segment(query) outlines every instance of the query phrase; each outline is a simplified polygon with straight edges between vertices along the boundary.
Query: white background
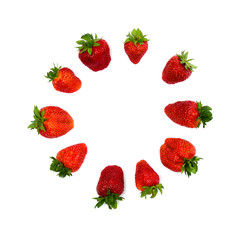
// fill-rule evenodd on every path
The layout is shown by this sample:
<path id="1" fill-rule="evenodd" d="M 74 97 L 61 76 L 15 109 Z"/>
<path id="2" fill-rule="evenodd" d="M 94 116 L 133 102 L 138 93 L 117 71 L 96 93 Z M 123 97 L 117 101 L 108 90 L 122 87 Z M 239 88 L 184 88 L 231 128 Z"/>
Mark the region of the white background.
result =
<path id="1" fill-rule="evenodd" d="M 0 223 L 2 239 L 61 239 L 167 239 L 246 239 L 245 226 L 245 170 L 246 166 L 245 151 L 245 49 L 245 14 L 244 1 L 176 1 L 61 1 L 6 1 L 1 3 L 0 10 L 1 32 L 0 58 L 1 64 L 1 93 L 0 97 L 1 111 L 1 166 L 0 182 L 1 186 Z M 159 150 L 166 137 L 178 137 L 186 139 L 195 145 L 198 156 L 204 158 L 199 163 L 199 173 L 190 177 L 170 171 L 160 163 Z M 34 104 L 40 108 L 49 105 L 58 106 L 68 111 L 75 121 L 75 128 L 66 135 L 56 139 L 47 139 L 26 128 L 32 120 Z M 168 104 L 180 100 L 195 100 L 212 107 L 214 119 L 203 129 L 189 129 L 173 123 L 164 113 L 164 107 Z M 125 178 L 124 201 L 119 204 L 117 209 L 111 211 L 105 206 L 95 210 L 96 186 L 101 170 L 108 165 L 121 165 Z M 92 72 L 79 61 L 75 42 L 85 33 L 96 33 L 107 41 L 110 47 L 112 60 L 108 68 L 99 72 Z M 60 149 L 83 141 L 88 147 L 88 153 L 81 169 L 69 178 L 61 179 L 48 169 L 51 162 L 50 156 L 55 156 Z M 163 194 L 153 199 L 141 199 L 134 180 L 136 162 L 145 159 L 158 173 L 165 188 Z M 193 64 L 199 66 L 187 81 L 173 85 L 165 84 L 161 78 L 162 71 L 169 58 L 183 50 L 189 51 L 189 57 L 194 58 Z M 57 92 L 44 76 L 54 63 L 71 68 L 82 81 L 82 87 L 78 92 L 71 94 Z M 134 28 L 140 28 L 149 39 L 149 49 L 138 65 L 132 64 L 124 52 L 123 43 L 127 34 Z"/>

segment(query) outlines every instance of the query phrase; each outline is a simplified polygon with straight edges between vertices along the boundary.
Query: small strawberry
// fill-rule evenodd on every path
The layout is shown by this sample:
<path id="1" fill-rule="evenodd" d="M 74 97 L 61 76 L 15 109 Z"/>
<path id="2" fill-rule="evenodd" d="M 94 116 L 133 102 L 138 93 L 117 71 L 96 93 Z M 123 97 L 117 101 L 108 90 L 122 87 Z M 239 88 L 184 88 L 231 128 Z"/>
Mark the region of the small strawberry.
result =
<path id="1" fill-rule="evenodd" d="M 132 63 L 137 64 L 148 50 L 148 40 L 145 34 L 144 36 L 140 29 L 133 29 L 132 32 L 127 35 L 127 38 L 124 43 L 124 47 L 125 51 L 129 58 Z"/>
<path id="2" fill-rule="evenodd" d="M 76 77 L 74 73 L 71 69 L 63 67 L 63 69 L 60 65 L 60 67 L 54 65 L 54 67 L 49 71 L 45 77 L 51 80 L 48 81 L 52 81 L 52 83 L 55 89 L 58 91 L 66 93 L 72 93 L 78 91 L 81 87 L 82 84 L 80 79 L 77 77 Z"/>
<path id="3" fill-rule="evenodd" d="M 135 181 L 137 189 L 141 191 L 141 197 L 145 197 L 145 199 L 147 195 L 151 195 L 151 198 L 154 198 L 157 194 L 159 189 L 162 195 L 163 184 L 159 183 L 159 176 L 153 169 L 145 160 L 141 160 L 136 164 Z"/>
<path id="4" fill-rule="evenodd" d="M 35 105 L 34 107 L 34 119 L 28 127 L 28 128 L 33 129 L 37 129 L 38 134 L 40 134 L 45 137 L 48 138 L 56 138 L 64 135 L 68 132 L 73 129 L 74 125 L 74 122 L 71 116 L 64 110 L 58 107 L 52 106 L 48 106 L 40 109 L 40 111 Z"/>
<path id="5" fill-rule="evenodd" d="M 180 56 L 179 54 L 178 54 L 172 57 L 167 63 L 164 69 L 163 68 L 162 77 L 163 81 L 164 81 L 169 84 L 173 84 L 184 81 L 185 80 L 190 77 L 190 76 L 193 71 L 193 69 L 198 68 L 190 63 L 190 61 L 194 59 L 188 59 L 188 52 L 182 51 Z"/>
<path id="6" fill-rule="evenodd" d="M 180 173 L 186 172 L 184 173 L 188 175 L 188 178 L 192 173 L 195 174 L 198 170 L 198 161 L 201 159 L 194 155 L 197 153 L 195 148 L 191 143 L 186 140 L 179 138 L 167 138 L 164 143 L 160 148 L 160 158 L 163 165 L 169 169 L 175 172 L 182 172 Z"/>
<path id="7" fill-rule="evenodd" d="M 93 35 L 88 33 L 88 34 L 83 35 L 80 40 L 76 42 L 78 44 L 82 46 L 77 47 L 79 50 L 79 55 L 78 55 L 82 63 L 93 71 L 99 71 L 104 69 L 107 68 L 111 60 L 110 51 L 109 47 L 106 41 L 101 38 L 101 39 L 97 38 L 97 37 L 96 33 L 94 39 Z"/>
<path id="8" fill-rule="evenodd" d="M 113 165 L 112 166 L 108 166 L 103 169 L 100 176 L 96 189 L 99 196 L 100 197 L 94 198 L 98 201 L 94 208 L 98 208 L 101 207 L 104 203 L 108 205 L 109 209 L 116 209 L 117 207 L 117 200 L 123 200 L 124 198 L 119 196 L 123 193 L 124 189 L 124 179 L 123 172 L 120 166 Z"/>
<path id="9" fill-rule="evenodd" d="M 207 122 L 211 121 L 213 117 L 212 116 L 211 110 L 213 110 L 208 106 L 202 106 L 201 102 L 187 101 L 179 101 L 174 103 L 170 104 L 165 107 L 164 111 L 169 118 L 174 122 L 182 126 L 188 127 L 191 128 L 197 128 L 199 127 L 201 123 L 203 123 L 203 127 L 205 127 Z"/>
<path id="10" fill-rule="evenodd" d="M 74 172 L 78 171 L 84 161 L 85 157 L 87 153 L 87 147 L 85 143 L 80 143 L 65 148 L 61 150 L 57 153 L 56 158 L 52 157 L 50 158 L 53 160 L 50 166 L 50 170 L 57 172 L 59 177 L 63 178 L 67 176 L 72 176 L 72 172 Z"/>

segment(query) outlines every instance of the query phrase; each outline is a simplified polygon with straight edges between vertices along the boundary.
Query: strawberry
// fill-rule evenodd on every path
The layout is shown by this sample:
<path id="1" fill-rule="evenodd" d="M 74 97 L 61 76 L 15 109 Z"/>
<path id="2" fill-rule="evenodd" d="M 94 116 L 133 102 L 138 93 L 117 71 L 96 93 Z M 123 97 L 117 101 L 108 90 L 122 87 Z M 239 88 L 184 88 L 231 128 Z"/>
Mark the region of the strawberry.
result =
<path id="1" fill-rule="evenodd" d="M 124 48 L 127 55 L 132 63 L 137 64 L 148 50 L 148 40 L 145 34 L 144 36 L 140 29 L 133 29 L 132 32 L 127 35 L 127 38 L 124 43 Z"/>
<path id="2" fill-rule="evenodd" d="M 101 207 L 104 203 L 108 205 L 109 209 L 116 209 L 117 207 L 117 200 L 123 200 L 124 198 L 120 196 L 124 190 L 124 179 L 123 172 L 120 166 L 112 165 L 104 168 L 101 173 L 96 189 L 99 196 L 100 197 L 94 198 L 98 201 L 94 208 L 98 208 Z"/>
<path id="3" fill-rule="evenodd" d="M 52 71 L 49 71 L 45 77 L 51 80 L 48 81 L 52 81 L 53 87 L 58 91 L 66 93 L 72 93 L 78 91 L 81 87 L 82 84 L 80 79 L 79 78 L 75 76 L 74 72 L 70 69 L 65 67 L 62 68 L 61 66 L 59 67 L 54 65 L 54 67 L 50 69 Z"/>
<path id="4" fill-rule="evenodd" d="M 174 103 L 170 104 L 165 107 L 164 111 L 169 118 L 174 122 L 182 126 L 188 127 L 191 128 L 197 128 L 199 127 L 201 123 L 203 123 L 203 127 L 205 127 L 207 122 L 211 121 L 213 117 L 212 116 L 211 110 L 213 110 L 208 106 L 202 106 L 201 102 L 187 101 L 179 101 Z"/>
<path id="5" fill-rule="evenodd" d="M 175 172 L 182 172 L 180 173 L 186 172 L 184 173 L 188 175 L 188 178 L 192 173 L 195 174 L 198 170 L 198 161 L 202 158 L 197 158 L 199 157 L 195 156 L 196 152 L 196 150 L 194 146 L 188 141 L 180 138 L 167 138 L 164 143 L 160 148 L 160 158 L 163 165 L 169 169 Z"/>
<path id="6" fill-rule="evenodd" d="M 167 63 L 164 69 L 163 68 L 162 77 L 163 81 L 164 81 L 169 84 L 173 84 L 184 81 L 184 80 L 188 79 L 193 71 L 193 69 L 198 68 L 190 63 L 190 61 L 194 59 L 188 59 L 188 52 L 182 51 L 180 56 L 179 54 L 178 54 L 172 57 Z"/>
<path id="7" fill-rule="evenodd" d="M 48 138 L 56 138 L 64 135 L 71 130 L 74 126 L 74 122 L 71 116 L 64 110 L 58 107 L 52 106 L 48 106 L 40 109 L 40 111 L 35 105 L 34 108 L 34 119 L 28 127 L 28 128 L 33 129 L 37 129 L 38 134 L 40 134 L 45 137 Z"/>
<path id="8" fill-rule="evenodd" d="M 72 172 L 74 172 L 78 171 L 84 161 L 85 157 L 87 153 L 87 147 L 85 143 L 80 143 L 65 148 L 61 150 L 57 153 L 56 158 L 52 157 L 50 158 L 53 160 L 50 166 L 50 170 L 57 172 L 59 177 L 63 178 L 67 176 L 72 176 Z"/>
<path id="9" fill-rule="evenodd" d="M 76 42 L 78 44 L 82 46 L 77 47 L 79 50 L 79 58 L 83 64 L 93 71 L 99 71 L 104 69 L 107 68 L 111 60 L 110 51 L 108 44 L 105 40 L 97 38 L 97 37 L 96 33 L 94 39 L 93 35 L 88 33 L 88 34 L 83 35 L 80 40 Z"/>
<path id="10" fill-rule="evenodd" d="M 160 182 L 159 184 L 159 176 L 153 169 L 145 160 L 141 160 L 136 164 L 135 181 L 137 189 L 141 191 L 141 197 L 145 197 L 145 199 L 147 195 L 151 195 L 151 198 L 154 198 L 157 194 L 159 189 L 162 195 L 162 188 L 164 188 Z"/>

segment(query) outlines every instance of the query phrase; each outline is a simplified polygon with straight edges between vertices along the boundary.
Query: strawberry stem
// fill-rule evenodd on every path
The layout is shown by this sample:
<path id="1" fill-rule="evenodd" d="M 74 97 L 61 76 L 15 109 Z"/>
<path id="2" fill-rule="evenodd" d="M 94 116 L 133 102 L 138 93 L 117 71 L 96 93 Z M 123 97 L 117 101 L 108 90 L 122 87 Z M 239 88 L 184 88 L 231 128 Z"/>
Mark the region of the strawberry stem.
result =
<path id="1" fill-rule="evenodd" d="M 138 42 L 141 46 L 142 45 L 144 44 L 144 41 L 149 41 L 149 39 L 145 38 L 147 35 L 143 35 L 142 31 L 138 28 L 139 29 L 133 29 L 132 32 L 128 33 L 127 38 L 124 43 L 129 42 L 130 42 L 130 41 L 134 43 L 135 47 L 136 46 Z"/>
<path id="2" fill-rule="evenodd" d="M 179 57 L 181 65 L 182 64 L 184 64 L 186 70 L 188 70 L 188 69 L 193 72 L 193 68 L 194 69 L 198 68 L 189 62 L 193 60 L 194 59 L 188 59 L 188 52 L 182 51 L 181 54 L 177 54 L 178 58 Z"/>
<path id="3" fill-rule="evenodd" d="M 49 119 L 45 119 L 44 116 L 45 112 L 44 109 L 41 113 L 37 106 L 34 106 L 34 116 L 33 114 L 34 119 L 28 127 L 29 128 L 32 130 L 35 129 L 37 129 L 38 134 L 39 134 L 41 130 L 46 131 L 44 126 L 44 122 Z"/>
<path id="4" fill-rule="evenodd" d="M 91 56 L 92 53 L 92 47 L 100 46 L 99 42 L 98 44 L 97 42 L 102 38 L 98 38 L 96 33 L 95 35 L 95 39 L 92 34 L 86 33 L 88 34 L 86 34 L 82 36 L 81 35 L 81 40 L 75 42 L 79 45 L 82 45 L 77 47 L 79 50 L 80 54 L 87 51 Z"/>
<path id="5" fill-rule="evenodd" d="M 110 189 L 107 189 L 107 195 L 105 197 L 101 196 L 100 196 L 96 198 L 92 198 L 96 200 L 97 200 L 97 205 L 96 203 L 95 208 L 100 208 L 104 203 L 108 205 L 109 209 L 116 209 L 117 207 L 117 200 L 121 201 L 125 199 L 124 198 L 119 196 L 119 194 L 113 193 L 110 192 Z"/>
<path id="6" fill-rule="evenodd" d="M 197 103 L 197 107 L 199 114 L 199 118 L 198 116 L 199 123 L 197 127 L 197 128 L 200 127 L 200 124 L 203 123 L 203 128 L 205 127 L 207 122 L 211 121 L 213 118 L 212 114 L 211 112 L 212 108 L 208 106 L 203 106 L 201 102 L 195 102 Z"/>
<path id="7" fill-rule="evenodd" d="M 50 166 L 50 170 L 53 171 L 58 172 L 57 176 L 61 177 L 62 178 L 66 177 L 67 176 L 72 176 L 72 172 L 71 169 L 68 168 L 64 166 L 64 164 L 55 158 L 53 157 L 49 157 L 53 160 Z"/>
<path id="8" fill-rule="evenodd" d="M 55 64 L 54 65 L 53 63 L 54 67 L 50 69 L 52 71 L 47 72 L 47 75 L 45 77 L 49 79 L 49 82 L 53 81 L 54 79 L 58 77 L 58 74 L 59 70 L 63 67 L 59 66 L 58 68 L 58 64 L 56 67 Z"/>
<path id="9" fill-rule="evenodd" d="M 203 158 L 199 158 L 196 156 L 192 157 L 194 158 L 188 159 L 185 158 L 184 161 L 181 171 L 182 174 L 183 172 L 188 175 L 189 178 L 193 172 L 193 175 L 194 173 L 195 175 L 198 170 L 198 161 Z"/>
<path id="10" fill-rule="evenodd" d="M 158 191 L 159 190 L 162 195 L 162 189 L 164 189 L 163 185 L 160 182 L 159 184 L 152 186 L 143 186 L 144 190 L 141 193 L 141 197 L 145 197 L 145 200 L 147 195 L 151 195 L 150 199 L 151 198 L 153 198 L 157 195 Z"/>

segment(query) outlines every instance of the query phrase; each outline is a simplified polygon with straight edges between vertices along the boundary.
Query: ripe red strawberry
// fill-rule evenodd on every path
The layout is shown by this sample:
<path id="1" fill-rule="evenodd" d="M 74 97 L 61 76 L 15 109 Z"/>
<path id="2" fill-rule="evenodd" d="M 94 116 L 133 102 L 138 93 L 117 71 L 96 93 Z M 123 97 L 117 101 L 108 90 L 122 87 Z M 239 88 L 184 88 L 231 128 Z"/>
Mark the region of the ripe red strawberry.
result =
<path id="1" fill-rule="evenodd" d="M 193 71 L 193 69 L 198 68 L 190 63 L 190 61 L 194 59 L 188 59 L 188 52 L 182 51 L 180 56 L 179 54 L 178 54 L 172 57 L 167 63 L 164 69 L 163 68 L 162 77 L 163 81 L 164 81 L 169 84 L 173 84 L 184 81 L 185 80 L 190 77 L 190 76 Z"/>
<path id="2" fill-rule="evenodd" d="M 148 41 L 150 41 L 146 38 L 144 37 L 147 35 L 143 35 L 143 34 L 140 29 L 133 29 L 132 32 L 127 35 L 128 38 L 126 39 L 124 43 L 124 47 L 125 51 L 129 58 L 131 62 L 135 64 L 139 63 L 139 62 L 148 49 Z"/>
<path id="3" fill-rule="evenodd" d="M 95 207 L 97 208 L 101 207 L 104 203 L 108 205 L 109 209 L 116 209 L 117 207 L 117 200 L 123 200 L 124 198 L 119 196 L 123 193 L 124 189 L 124 179 L 123 172 L 120 166 L 113 165 L 112 166 L 108 166 L 103 169 L 100 176 L 96 189 L 99 196 L 100 197 L 94 198 L 98 201 Z"/>
<path id="4" fill-rule="evenodd" d="M 77 77 L 76 77 L 74 73 L 71 69 L 67 68 L 62 68 L 61 66 L 59 67 L 54 65 L 54 67 L 49 71 L 45 77 L 51 80 L 48 81 L 52 81 L 52 83 L 55 89 L 58 91 L 66 93 L 72 93 L 78 91 L 81 87 L 82 84 L 80 79 Z"/>
<path id="5" fill-rule="evenodd" d="M 88 34 L 83 35 L 80 40 L 76 42 L 78 44 L 82 46 L 77 47 L 79 50 L 79 57 L 82 63 L 89 68 L 94 71 L 99 71 L 104 69 L 107 68 L 111 60 L 110 51 L 109 47 L 106 41 L 102 39 L 97 38 L 97 37 L 96 33 L 94 39 L 93 35 L 88 33 Z"/>
<path id="6" fill-rule="evenodd" d="M 65 148 L 61 150 L 57 153 L 56 158 L 52 157 L 50 158 L 53 160 L 50 166 L 50 170 L 57 172 L 59 177 L 63 178 L 67 176 L 72 176 L 72 172 L 74 172 L 78 171 L 84 161 L 85 157 L 87 153 L 87 147 L 85 143 L 80 143 Z"/>
<path id="7" fill-rule="evenodd" d="M 188 178 L 191 174 L 191 173 L 195 174 L 198 170 L 198 162 L 201 158 L 195 157 L 196 151 L 195 147 L 192 144 L 186 140 L 179 138 L 167 138 L 164 143 L 160 148 L 160 158 L 163 165 L 169 169 L 175 172 L 182 172 L 180 173 L 186 172 L 184 173 L 188 175 Z"/>
<path id="8" fill-rule="evenodd" d="M 34 108 L 34 119 L 28 127 L 32 130 L 33 129 L 37 129 L 38 133 L 47 138 L 56 138 L 64 135 L 71 130 L 74 126 L 74 122 L 71 116 L 64 110 L 58 107 L 52 106 L 48 106 L 40 109 L 40 111 L 35 105 Z"/>
<path id="9" fill-rule="evenodd" d="M 173 103 L 166 106 L 164 110 L 167 116 L 174 122 L 182 126 L 188 127 L 191 128 L 197 128 L 199 127 L 201 123 L 203 123 L 203 127 L 205 127 L 207 122 L 211 121 L 213 117 L 212 116 L 211 110 L 213 110 L 208 106 L 202 106 L 201 102 L 187 101 L 179 101 L 174 103 Z"/>
<path id="10" fill-rule="evenodd" d="M 145 197 L 145 199 L 147 195 L 151 195 L 151 198 L 154 198 L 157 194 L 159 189 L 162 195 L 162 188 L 164 188 L 160 182 L 159 184 L 160 178 L 159 180 L 159 176 L 153 169 L 145 160 L 141 160 L 136 164 L 135 181 L 137 189 L 141 191 L 141 197 Z"/>

